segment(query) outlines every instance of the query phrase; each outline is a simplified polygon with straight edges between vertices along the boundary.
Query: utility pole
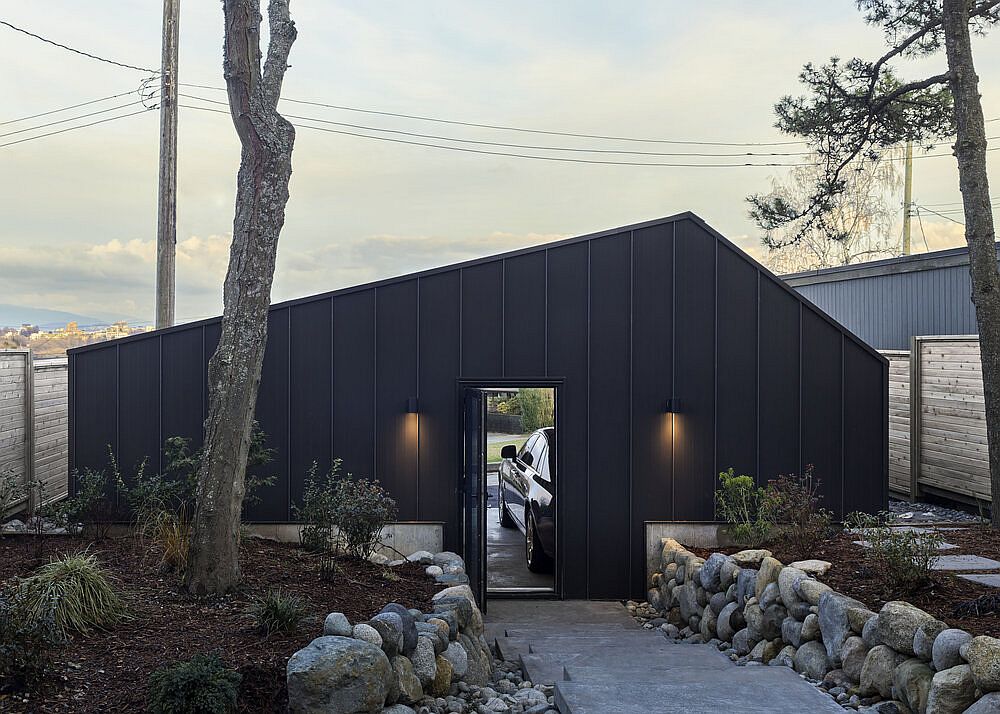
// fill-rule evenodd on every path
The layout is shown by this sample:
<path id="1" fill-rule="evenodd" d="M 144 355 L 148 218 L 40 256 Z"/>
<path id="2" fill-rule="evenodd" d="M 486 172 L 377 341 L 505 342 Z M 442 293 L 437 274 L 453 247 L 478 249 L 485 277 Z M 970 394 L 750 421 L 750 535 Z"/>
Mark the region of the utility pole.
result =
<path id="1" fill-rule="evenodd" d="M 160 111 L 160 135 L 158 201 L 156 290 L 156 304 L 155 325 L 157 329 L 172 326 L 174 322 L 175 310 L 176 199 L 177 162 L 178 84 L 179 0 L 163 0 Z"/>
<path id="2" fill-rule="evenodd" d="M 907 140 L 905 150 L 904 177 L 903 233 L 903 244 L 902 251 L 904 255 L 911 255 L 911 227 L 912 205 L 912 141 Z"/>

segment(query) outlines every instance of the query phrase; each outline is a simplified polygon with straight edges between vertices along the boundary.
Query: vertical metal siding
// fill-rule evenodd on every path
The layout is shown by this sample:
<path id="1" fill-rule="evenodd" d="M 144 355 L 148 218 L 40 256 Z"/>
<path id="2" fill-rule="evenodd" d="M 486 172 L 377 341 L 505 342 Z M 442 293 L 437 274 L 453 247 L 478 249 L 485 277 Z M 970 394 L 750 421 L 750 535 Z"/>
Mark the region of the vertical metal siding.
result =
<path id="1" fill-rule="evenodd" d="M 348 472 L 380 478 L 400 503 L 400 517 L 445 521 L 447 547 L 460 547 L 457 380 L 547 376 L 564 380 L 558 409 L 562 433 L 562 587 L 566 597 L 621 597 L 644 592 L 645 521 L 711 519 L 717 471 L 730 465 L 766 479 L 814 461 L 829 491 L 827 507 L 884 506 L 885 449 L 878 444 L 886 424 L 884 360 L 862 347 L 699 221 L 685 217 L 273 307 L 256 416 L 279 457 L 266 471 L 280 476 L 249 515 L 263 521 L 289 521 L 307 464 L 342 457 Z M 217 320 L 72 352 L 72 459 L 74 466 L 104 467 L 107 443 L 132 455 L 156 450 L 167 435 L 199 437 L 206 404 L 206 365 L 220 336 Z M 857 286 L 864 298 L 850 304 L 851 320 L 863 320 L 882 287 Z M 670 396 L 681 399 L 680 414 L 668 415 L 663 407 Z M 419 397 L 419 419 L 404 413 L 409 397 Z M 816 285 L 817 301 L 836 288 Z"/>

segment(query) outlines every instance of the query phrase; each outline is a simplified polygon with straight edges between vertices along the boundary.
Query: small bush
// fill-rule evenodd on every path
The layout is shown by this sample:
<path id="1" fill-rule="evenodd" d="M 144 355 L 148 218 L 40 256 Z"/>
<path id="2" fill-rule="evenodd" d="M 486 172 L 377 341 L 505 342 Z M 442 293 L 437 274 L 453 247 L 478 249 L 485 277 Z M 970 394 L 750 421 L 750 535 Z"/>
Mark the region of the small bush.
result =
<path id="1" fill-rule="evenodd" d="M 92 553 L 83 552 L 64 556 L 38 568 L 33 575 L 21 580 L 18 587 L 21 592 L 26 613 L 31 620 L 45 618 L 49 609 L 54 602 L 53 616 L 57 630 L 64 638 L 70 631 L 86 635 L 94 628 L 102 628 L 116 623 L 127 617 L 127 610 L 122 598 Z"/>
<path id="2" fill-rule="evenodd" d="M 284 594 L 280 589 L 270 591 L 262 598 L 255 603 L 252 609 L 258 631 L 266 635 L 278 632 L 287 634 L 296 631 L 299 625 L 306 614 L 306 608 L 303 600 L 293 595 Z"/>
<path id="3" fill-rule="evenodd" d="M 239 687 L 242 677 L 238 672 L 227 668 L 218 656 L 199 654 L 190 660 L 159 669 L 151 675 L 148 709 L 152 714 L 227 714 L 235 709 Z"/>
<path id="4" fill-rule="evenodd" d="M 868 543 L 864 556 L 866 565 L 872 576 L 887 587 L 890 595 L 912 593 L 928 581 L 943 538 L 938 532 L 917 532 L 907 529 L 891 528 L 888 524 L 889 513 L 881 513 L 876 516 L 858 512 L 849 515 L 845 520 L 845 525 L 856 530 L 862 540 Z"/>
<path id="5" fill-rule="evenodd" d="M 721 488 L 715 491 L 716 510 L 718 517 L 727 522 L 730 536 L 739 544 L 749 547 L 757 547 L 766 541 L 772 529 L 772 523 L 768 515 L 765 498 L 765 489 L 758 487 L 751 476 L 743 475 L 736 475 L 733 467 L 718 474 Z"/>
<path id="6" fill-rule="evenodd" d="M 51 600 L 41 603 L 29 600 L 22 589 L 9 586 L 0 591 L 0 695 L 8 691 L 18 691 L 30 688 L 43 677 L 50 663 L 50 653 L 52 649 L 62 643 L 63 639 L 55 623 L 55 603 Z"/>
<path id="7" fill-rule="evenodd" d="M 160 553 L 160 562 L 167 570 L 178 573 L 184 573 L 187 567 L 190 543 L 191 525 L 186 509 L 182 509 L 177 512 L 163 511 L 156 515 L 150 524 L 148 533 Z"/>
<path id="8" fill-rule="evenodd" d="M 299 535 L 301 545 L 307 550 L 314 552 L 325 552 L 331 550 L 333 542 L 334 492 L 334 480 L 339 472 L 341 460 L 334 460 L 330 473 L 325 476 L 318 476 L 316 462 L 312 463 L 305 477 L 302 504 L 293 504 L 292 508 L 295 519 L 302 522 Z"/>
<path id="9" fill-rule="evenodd" d="M 822 497 L 818 494 L 820 481 L 813 478 L 813 468 L 810 464 L 802 475 L 782 475 L 768 484 L 765 497 L 767 510 L 775 525 L 774 530 L 777 542 L 792 552 L 797 559 L 810 558 L 817 546 L 830 535 L 832 514 L 818 505 Z"/>
<path id="10" fill-rule="evenodd" d="M 516 398 L 520 406 L 520 412 L 522 416 L 522 426 L 527 431 L 533 431 L 545 427 L 550 427 L 554 425 L 554 394 L 551 389 L 537 388 L 520 389 Z"/>
<path id="11" fill-rule="evenodd" d="M 339 544 L 348 554 L 367 560 L 381 544 L 379 538 L 383 528 L 396 518 L 397 511 L 395 502 L 385 491 L 378 482 L 365 479 L 353 479 L 349 476 L 334 478 L 334 500 L 333 523 L 339 531 Z"/>
<path id="12" fill-rule="evenodd" d="M 23 481 L 23 477 L 16 473 L 12 468 L 0 469 L 0 523 L 4 520 L 11 509 L 18 503 L 27 497 L 27 490 Z M 1 530 L 0 532 L 0 538 L 4 537 Z"/>

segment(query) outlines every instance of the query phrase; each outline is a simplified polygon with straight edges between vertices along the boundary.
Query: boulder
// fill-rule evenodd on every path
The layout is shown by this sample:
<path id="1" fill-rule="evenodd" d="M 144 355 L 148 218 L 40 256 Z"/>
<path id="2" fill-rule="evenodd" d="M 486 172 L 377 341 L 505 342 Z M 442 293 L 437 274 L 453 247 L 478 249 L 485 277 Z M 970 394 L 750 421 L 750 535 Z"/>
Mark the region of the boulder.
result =
<path id="1" fill-rule="evenodd" d="M 787 607 L 789 615 L 802 622 L 813 610 L 814 606 L 809 605 L 809 603 L 800 600 Z"/>
<path id="2" fill-rule="evenodd" d="M 790 645 L 787 645 L 780 650 L 776 657 L 767 663 L 771 666 L 783 666 L 793 668 L 794 666 L 794 657 L 796 653 L 796 648 Z"/>
<path id="3" fill-rule="evenodd" d="M 720 590 L 726 590 L 735 583 L 741 569 L 730 556 L 723 564 L 720 570 Z"/>
<path id="4" fill-rule="evenodd" d="M 792 562 L 788 567 L 799 569 L 812 576 L 821 576 L 826 574 L 832 566 L 831 562 L 813 559 Z"/>
<path id="5" fill-rule="evenodd" d="M 766 663 L 775 658 L 781 650 L 784 643 L 779 638 L 774 640 L 763 640 L 754 647 L 749 654 L 750 660 Z"/>
<path id="6" fill-rule="evenodd" d="M 695 585 L 692 583 L 687 583 L 674 589 L 674 593 L 680 608 L 680 612 L 682 619 L 686 622 L 694 615 L 699 613 L 699 607 L 697 601 L 697 594 Z"/>
<path id="7" fill-rule="evenodd" d="M 737 577 L 737 591 L 736 602 L 742 607 L 751 597 L 755 597 L 756 586 L 756 582 L 759 571 L 748 567 L 742 567 Z"/>
<path id="8" fill-rule="evenodd" d="M 756 643 L 756 642 L 751 643 L 749 640 L 749 632 L 747 628 L 743 628 L 735 633 L 732 640 L 733 650 L 740 656 L 747 655 Z"/>
<path id="9" fill-rule="evenodd" d="M 799 647 L 802 643 L 802 633 L 803 623 L 791 616 L 785 618 L 782 622 L 781 630 L 782 638 L 785 642 L 795 647 Z"/>
<path id="10" fill-rule="evenodd" d="M 982 692 L 986 693 L 1000 690 L 1000 640 L 985 636 L 979 636 L 974 638 L 965 646 L 963 655 L 971 668 L 971 672 L 977 686 Z"/>
<path id="11" fill-rule="evenodd" d="M 451 664 L 451 675 L 453 680 L 459 679 L 465 676 L 468 669 L 468 655 L 464 647 L 458 642 L 451 642 L 445 651 L 442 656 Z"/>
<path id="12" fill-rule="evenodd" d="M 731 561 L 730 557 L 721 553 L 712 553 L 710 556 L 702 565 L 699 572 L 700 580 L 702 587 L 711 592 L 717 592 L 721 587 L 721 571 L 723 566 L 727 561 Z"/>
<path id="13" fill-rule="evenodd" d="M 709 601 L 709 605 L 715 614 L 719 615 L 728 603 L 726 592 L 717 592 L 712 595 Z"/>
<path id="14" fill-rule="evenodd" d="M 830 668 L 828 662 L 826 650 L 821 642 L 813 641 L 805 644 L 797 649 L 793 662 L 795 671 L 801 673 L 814 680 L 822 680 Z"/>
<path id="15" fill-rule="evenodd" d="M 909 708 L 913 712 L 925 712 L 927 708 L 928 697 L 934 672 L 919 658 L 910 658 L 899 664 L 894 671 L 893 686 L 896 694 Z"/>
<path id="16" fill-rule="evenodd" d="M 848 638 L 845 642 L 841 650 L 842 668 L 847 676 L 855 683 L 860 682 L 861 672 L 869 649 L 861 637 L 855 635 Z"/>
<path id="17" fill-rule="evenodd" d="M 650 606 L 654 611 L 659 612 L 663 610 L 663 601 L 659 589 L 653 588 L 648 590 L 646 599 Z"/>
<path id="18" fill-rule="evenodd" d="M 933 675 L 927 699 L 927 711 L 933 714 L 961 714 L 975 701 L 975 686 L 970 667 L 966 665 L 959 665 L 954 667 L 942 670 Z"/>
<path id="19" fill-rule="evenodd" d="M 413 615 L 407 608 L 398 603 L 390 603 L 382 608 L 382 613 L 392 613 L 397 615 L 401 618 L 402 628 L 403 644 L 402 649 L 403 653 L 408 656 L 417 647 L 417 631 L 415 625 L 416 621 Z"/>
<path id="20" fill-rule="evenodd" d="M 343 613 L 337 612 L 332 612 L 327 615 L 324 621 L 324 635 L 333 636 L 351 637 L 353 634 L 353 629 L 348 619 Z"/>
<path id="21" fill-rule="evenodd" d="M 862 637 L 868 647 L 873 647 L 882 644 L 878 635 L 878 620 L 877 615 L 870 618 L 865 624 L 862 630 Z"/>
<path id="22" fill-rule="evenodd" d="M 706 642 L 716 636 L 717 632 L 717 616 L 709 604 L 704 609 L 701 618 L 699 630 Z"/>
<path id="23" fill-rule="evenodd" d="M 294 714 L 356 714 L 360 712 L 380 712 L 389 692 L 388 682 L 393 674 L 388 658 L 378 646 L 363 640 L 337 636 L 322 636 L 292 655 L 287 664 L 286 671 L 288 695 L 288 711 Z"/>
<path id="24" fill-rule="evenodd" d="M 793 566 L 789 566 L 782 569 L 779 574 L 777 581 L 781 599 L 787 609 L 794 606 L 800 599 L 797 593 L 801 581 L 808 578 L 808 575 L 802 570 Z"/>
<path id="25" fill-rule="evenodd" d="M 963 663 L 959 650 L 962 646 L 971 641 L 972 636 L 964 630 L 951 628 L 943 631 L 934 639 L 932 650 L 932 659 L 935 669 L 939 672 L 956 666 Z"/>
<path id="26" fill-rule="evenodd" d="M 459 630 L 459 622 L 457 613 L 453 610 L 446 610 L 434 613 L 427 621 L 439 620 L 445 622 L 448 627 L 448 639 L 453 640 L 457 637 Z"/>
<path id="27" fill-rule="evenodd" d="M 731 642 L 737 630 L 732 620 L 732 616 L 741 609 L 737 603 L 731 602 L 726 605 L 719 614 L 716 621 L 716 632 L 719 639 L 725 642 Z"/>
<path id="28" fill-rule="evenodd" d="M 1000 692 L 986 694 L 980 698 L 962 714 L 1000 714 Z"/>
<path id="29" fill-rule="evenodd" d="M 360 623 L 355 625 L 352 631 L 352 638 L 367 642 L 381 648 L 382 644 L 382 639 L 378 631 L 369 625 L 364 623 Z"/>
<path id="30" fill-rule="evenodd" d="M 869 612 L 861 602 L 831 590 L 822 594 L 820 598 L 818 616 L 823 641 L 829 658 L 832 664 L 837 665 L 841 662 L 841 649 L 844 642 L 852 633 L 851 611 L 858 611 Z"/>
<path id="31" fill-rule="evenodd" d="M 818 615 L 811 613 L 803 619 L 801 634 L 801 641 L 806 642 L 819 639 L 820 635 L 820 628 Z"/>
<path id="32" fill-rule="evenodd" d="M 913 649 L 916 656 L 926 661 L 931 661 L 933 654 L 933 645 L 934 641 L 940 633 L 948 629 L 947 624 L 939 620 L 931 619 L 923 624 L 915 631 L 913 643 Z"/>
<path id="33" fill-rule="evenodd" d="M 390 662 L 400 694 L 397 701 L 406 704 L 412 704 L 418 702 L 423 696 L 422 684 L 414 671 L 413 663 L 406 657 L 401 655 L 392 658 Z"/>
<path id="34" fill-rule="evenodd" d="M 436 675 L 436 648 L 434 642 L 431 638 L 422 636 L 418 638 L 418 643 L 413 654 L 410 658 L 413 666 L 413 670 L 423 688 L 429 688 L 433 681 Z"/>
<path id="35" fill-rule="evenodd" d="M 890 698 L 895 670 L 906 658 L 885 645 L 877 645 L 869 650 L 862 668 L 858 693 L 862 696 L 872 696 L 876 694 L 884 698 Z"/>
<path id="36" fill-rule="evenodd" d="M 444 622 L 444 632 L 435 624 L 428 622 L 418 622 L 415 624 L 418 634 L 418 638 L 422 637 L 431 641 L 435 654 L 440 654 L 447 647 L 448 641 L 448 631 L 447 626 Z"/>
<path id="37" fill-rule="evenodd" d="M 380 613 L 366 623 L 378 632 L 382 640 L 382 649 L 390 659 L 400 653 L 403 645 L 402 622 L 398 615 L 394 613 Z"/>
<path id="38" fill-rule="evenodd" d="M 434 554 L 425 550 L 419 550 L 405 557 L 407 561 L 427 565 L 434 563 Z"/>
<path id="39" fill-rule="evenodd" d="M 466 651 L 468 666 L 463 679 L 468 685 L 483 686 L 489 683 L 492 672 L 492 658 L 487 648 L 480 641 L 463 632 L 459 637 L 459 642 Z"/>
<path id="40" fill-rule="evenodd" d="M 679 551 L 684 549 L 682 545 L 673 538 L 661 538 L 661 564 L 664 570 L 668 564 L 675 564 L 674 554 Z"/>
<path id="41" fill-rule="evenodd" d="M 799 580 L 797 592 L 799 596 L 811 605 L 815 606 L 819 605 L 821 597 L 825 592 L 831 591 L 831 588 L 825 584 L 815 580 L 809 579 Z"/>
<path id="42" fill-rule="evenodd" d="M 703 608 L 709 604 L 710 598 L 710 593 L 702 587 L 696 581 L 695 584 L 696 601 L 700 609 Z"/>
<path id="43" fill-rule="evenodd" d="M 433 555 L 433 560 L 434 564 L 440 567 L 445 568 L 449 566 L 454 567 L 459 567 L 464 568 L 465 564 L 461 556 L 453 552 L 448 551 L 444 551 Z"/>
<path id="44" fill-rule="evenodd" d="M 923 625 L 935 620 L 932 616 L 916 607 L 904 601 L 892 601 L 886 603 L 878 613 L 878 636 L 880 641 L 901 653 L 911 656 L 915 655 L 913 647 L 916 630 Z"/>
<path id="45" fill-rule="evenodd" d="M 778 584 L 776 582 L 772 582 L 765 587 L 763 592 L 758 598 L 758 606 L 763 610 L 773 604 L 782 602 Z"/>
<path id="46" fill-rule="evenodd" d="M 770 584 L 777 581 L 779 574 L 783 567 L 780 562 L 772 557 L 765 557 L 761 562 L 756 581 L 755 596 L 760 599 L 766 587 Z"/>
<path id="47" fill-rule="evenodd" d="M 741 568 L 758 568 L 764 559 L 772 556 L 772 552 L 765 549 L 748 549 L 737 552 L 731 556 L 733 562 Z"/>
<path id="48" fill-rule="evenodd" d="M 436 697 L 442 697 L 448 694 L 453 676 L 453 667 L 450 661 L 443 655 L 438 655 L 436 659 L 436 674 L 431 687 L 431 694 Z"/>

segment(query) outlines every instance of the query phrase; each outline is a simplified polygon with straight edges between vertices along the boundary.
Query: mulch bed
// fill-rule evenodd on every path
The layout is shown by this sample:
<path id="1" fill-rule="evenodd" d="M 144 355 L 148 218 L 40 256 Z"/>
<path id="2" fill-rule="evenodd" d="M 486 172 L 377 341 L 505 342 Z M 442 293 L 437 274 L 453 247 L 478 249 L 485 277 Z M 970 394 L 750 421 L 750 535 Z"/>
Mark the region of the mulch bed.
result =
<path id="1" fill-rule="evenodd" d="M 158 558 L 129 537 L 107 539 L 99 543 L 75 537 L 45 537 L 41 560 L 37 559 L 31 537 L 7 537 L 0 541 L 0 581 L 28 573 L 51 556 L 90 548 L 121 583 L 134 617 L 111 630 L 77 638 L 54 652 L 55 665 L 39 691 L 31 693 L 27 701 L 0 695 L 0 712 L 100 712 L 144 710 L 150 674 L 160 667 L 205 652 L 218 652 L 226 663 L 243 674 L 238 711 L 247 713 L 284 712 L 287 701 L 284 672 L 288 657 L 321 633 L 323 617 L 331 611 L 342 611 L 353 623 L 368 619 L 390 601 L 427 611 L 433 594 L 441 588 L 423 573 L 423 566 L 408 563 L 391 570 L 357 559 L 339 559 L 340 572 L 333 582 L 319 578 L 316 557 L 295 546 L 253 538 L 242 550 L 241 566 L 245 581 L 239 592 L 223 598 L 196 601 L 180 591 L 177 575 L 159 573 Z M 249 610 L 255 599 L 276 588 L 304 599 L 309 615 L 295 634 L 264 636 L 256 632 Z"/>
<path id="2" fill-rule="evenodd" d="M 1000 636 L 1000 589 L 967 581 L 950 572 L 933 572 L 928 583 L 915 592 L 909 593 L 887 591 L 886 584 L 865 567 L 865 549 L 851 542 L 860 539 L 857 535 L 841 533 L 820 544 L 808 557 L 833 563 L 831 570 L 819 579 L 837 591 L 861 601 L 876 612 L 889 600 L 904 600 L 945 622 L 951 627 L 964 629 L 975 635 Z M 1000 560 L 1000 533 L 988 527 L 973 526 L 943 533 L 946 541 L 960 547 L 947 550 L 942 554 L 973 554 Z M 784 564 L 805 559 L 776 543 L 765 546 Z M 731 554 L 742 549 L 737 547 L 711 549 L 689 548 L 703 558 L 716 551 Z M 977 598 L 980 614 L 975 614 Z"/>

